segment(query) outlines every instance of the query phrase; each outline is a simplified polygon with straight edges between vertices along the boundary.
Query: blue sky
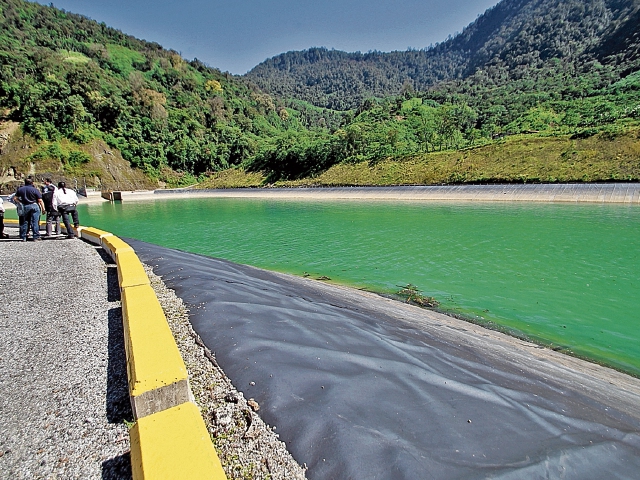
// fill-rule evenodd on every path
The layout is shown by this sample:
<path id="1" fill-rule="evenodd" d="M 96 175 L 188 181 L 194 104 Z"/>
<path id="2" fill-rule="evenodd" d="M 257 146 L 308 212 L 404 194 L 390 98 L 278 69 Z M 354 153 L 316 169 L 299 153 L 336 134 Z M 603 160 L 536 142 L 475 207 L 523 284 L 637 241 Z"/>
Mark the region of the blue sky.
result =
<path id="1" fill-rule="evenodd" d="M 56 0 L 53 5 L 71 12 L 81 14 L 139 38 L 159 43 L 166 48 L 176 50 L 189 59 L 197 58 L 213 67 L 236 74 L 243 74 L 262 61 L 283 52 L 321 46 L 350 52 L 375 50 L 388 51 L 412 48 L 420 49 L 444 40 L 450 34 L 460 31 L 498 0 L 398 0 L 394 2 L 375 0 L 270 0 L 231 0 L 224 1 L 188 0 L 176 1 L 154 0 Z M 38 2 L 49 5 L 51 0 Z"/>

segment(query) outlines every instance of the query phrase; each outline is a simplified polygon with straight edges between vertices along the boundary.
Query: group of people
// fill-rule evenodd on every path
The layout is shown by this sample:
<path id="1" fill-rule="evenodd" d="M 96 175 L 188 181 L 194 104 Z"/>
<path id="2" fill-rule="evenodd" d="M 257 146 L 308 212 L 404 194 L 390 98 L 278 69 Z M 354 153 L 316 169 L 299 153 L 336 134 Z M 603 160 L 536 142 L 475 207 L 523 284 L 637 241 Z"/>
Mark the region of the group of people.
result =
<path id="1" fill-rule="evenodd" d="M 76 235 L 70 221 L 70 215 L 76 230 L 79 225 L 79 220 L 76 208 L 78 201 L 77 195 L 73 189 L 67 188 L 65 182 L 59 182 L 57 187 L 53 185 L 50 178 L 46 179 L 40 191 L 35 185 L 32 177 L 28 177 L 23 186 L 19 187 L 15 193 L 9 196 L 9 201 L 16 205 L 19 222 L 20 238 L 23 242 L 27 240 L 29 230 L 31 230 L 33 241 L 42 241 L 39 225 L 41 215 L 46 214 L 46 237 L 52 237 L 54 233 L 59 235 L 61 231 L 60 222 L 60 216 L 65 226 L 68 238 L 73 239 Z M 0 238 L 9 238 L 4 232 L 4 224 L 3 219 L 4 209 L 0 198 Z"/>

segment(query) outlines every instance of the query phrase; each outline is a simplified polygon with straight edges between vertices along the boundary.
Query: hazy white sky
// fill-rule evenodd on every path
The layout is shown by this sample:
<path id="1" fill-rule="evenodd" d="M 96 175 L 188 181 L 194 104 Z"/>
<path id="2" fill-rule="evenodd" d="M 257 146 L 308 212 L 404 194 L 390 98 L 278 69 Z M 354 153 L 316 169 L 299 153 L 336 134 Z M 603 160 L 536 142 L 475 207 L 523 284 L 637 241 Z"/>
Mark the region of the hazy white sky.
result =
<path id="1" fill-rule="evenodd" d="M 229 1 L 185 0 L 180 1 L 152 0 L 54 0 L 53 6 L 81 14 L 139 38 L 159 43 L 164 47 L 178 51 L 187 59 L 197 58 L 215 68 L 237 74 L 243 74 L 265 59 L 290 50 L 301 50 L 313 47 L 324 47 L 347 51 L 391 50 L 421 49 L 432 43 L 441 42 L 450 34 L 460 31 L 488 8 L 496 4 L 498 0 L 400 0 L 394 1 L 366 0 L 233 0 Z M 43 4 L 50 4 L 51 0 L 38 0 Z"/>

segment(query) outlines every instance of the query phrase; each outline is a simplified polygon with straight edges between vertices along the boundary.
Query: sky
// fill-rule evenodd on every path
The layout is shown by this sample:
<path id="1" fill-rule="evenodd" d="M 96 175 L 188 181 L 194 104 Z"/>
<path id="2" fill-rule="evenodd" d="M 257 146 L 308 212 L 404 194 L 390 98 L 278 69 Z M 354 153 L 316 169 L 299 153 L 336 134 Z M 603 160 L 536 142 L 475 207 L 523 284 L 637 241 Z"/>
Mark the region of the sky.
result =
<path id="1" fill-rule="evenodd" d="M 184 0 L 110 0 L 106 1 L 86 0 L 38 0 L 38 2 L 83 15 L 141 39 L 158 43 L 165 48 L 180 52 L 183 57 L 189 59 L 197 58 L 212 67 L 235 74 L 243 74 L 266 59 L 288 51 L 319 47 L 354 52 L 406 50 L 410 48 L 421 49 L 461 31 L 488 8 L 496 4 L 498 0 L 398 0 L 394 1 L 370 0 Z"/>

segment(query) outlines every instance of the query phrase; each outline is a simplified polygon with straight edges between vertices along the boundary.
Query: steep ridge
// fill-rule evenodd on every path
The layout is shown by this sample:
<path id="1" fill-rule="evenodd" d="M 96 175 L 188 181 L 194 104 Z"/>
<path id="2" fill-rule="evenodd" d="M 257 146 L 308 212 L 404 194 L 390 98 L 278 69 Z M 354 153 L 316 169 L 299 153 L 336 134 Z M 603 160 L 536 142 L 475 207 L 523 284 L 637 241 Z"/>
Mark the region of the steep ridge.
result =
<path id="1" fill-rule="evenodd" d="M 546 66 L 555 58 L 571 64 L 578 72 L 595 60 L 614 66 L 616 70 L 626 73 L 638 68 L 640 47 L 638 11 L 640 4 L 637 0 L 504 0 L 488 10 L 459 34 L 431 48 L 401 52 L 349 53 L 321 48 L 288 52 L 269 59 L 252 69 L 246 76 L 268 92 L 281 97 L 295 97 L 320 106 L 337 109 L 356 108 L 365 98 L 396 95 L 407 89 L 425 90 L 447 80 L 461 80 L 469 77 L 484 67 L 490 67 L 489 80 L 500 84 Z M 475 82 L 487 82 L 486 77 Z"/>

